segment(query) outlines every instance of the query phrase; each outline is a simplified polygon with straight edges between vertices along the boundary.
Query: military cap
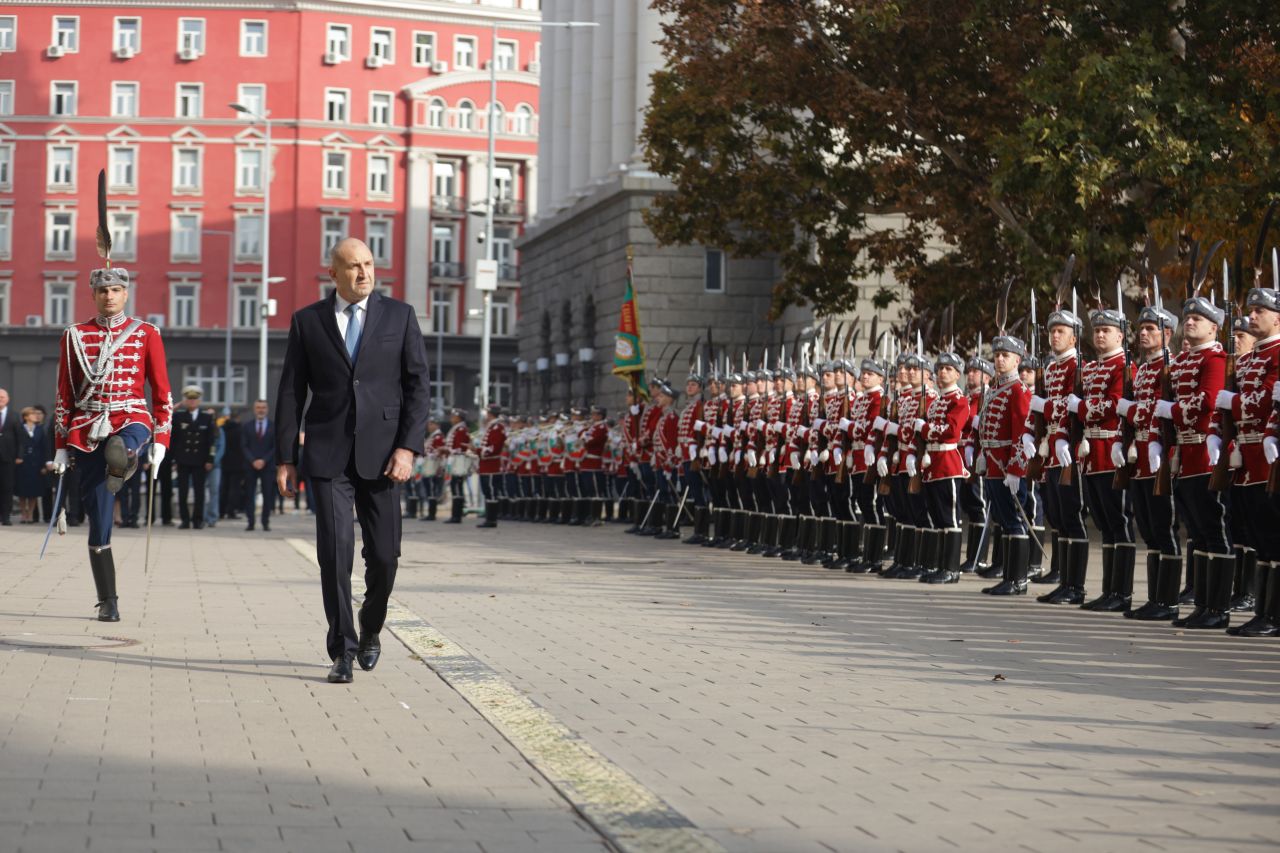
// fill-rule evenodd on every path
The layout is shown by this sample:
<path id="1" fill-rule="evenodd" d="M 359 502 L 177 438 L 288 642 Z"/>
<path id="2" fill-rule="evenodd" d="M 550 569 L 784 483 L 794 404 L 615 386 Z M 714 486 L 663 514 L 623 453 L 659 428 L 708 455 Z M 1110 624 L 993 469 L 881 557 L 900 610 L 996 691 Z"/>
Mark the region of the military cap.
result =
<path id="1" fill-rule="evenodd" d="M 992 362 L 980 356 L 975 355 L 969 359 L 966 365 L 966 370 L 977 370 L 989 376 L 995 376 L 995 369 Z"/>
<path id="2" fill-rule="evenodd" d="M 1257 335 L 1252 330 L 1247 316 L 1237 316 L 1233 318 L 1232 329 L 1232 333 L 1241 332 L 1252 335 Z"/>
<path id="3" fill-rule="evenodd" d="M 1170 312 L 1164 309 L 1149 305 L 1144 307 L 1139 313 L 1137 321 L 1139 324 L 1148 323 L 1170 329 L 1176 328 L 1178 322 L 1176 317 Z"/>
<path id="4" fill-rule="evenodd" d="M 1017 337 L 1009 335 L 999 335 L 992 340 L 992 349 L 993 353 L 1005 352 L 1017 355 L 1023 358 L 1023 366 L 1025 367 L 1028 362 L 1028 358 L 1026 345 Z"/>
<path id="5" fill-rule="evenodd" d="M 883 377 L 887 374 L 884 365 L 872 358 L 863 358 L 860 365 L 861 372 L 869 372 Z"/>
<path id="6" fill-rule="evenodd" d="M 1258 307 L 1273 311 L 1280 312 L 1280 291 L 1266 288 L 1252 288 L 1249 292 L 1246 301 L 1246 309 Z"/>
<path id="7" fill-rule="evenodd" d="M 739 384 L 743 384 L 744 380 L 743 374 L 735 372 L 729 374 L 726 381 L 730 385 Z"/>
<path id="8" fill-rule="evenodd" d="M 593 415 L 599 415 L 602 417 L 607 417 L 607 410 L 605 407 L 598 405 L 594 405 L 589 409 Z"/>
<path id="9" fill-rule="evenodd" d="M 780 378 L 785 380 L 794 381 L 796 378 L 796 371 L 790 367 L 782 368 L 775 372 L 775 378 Z"/>
<path id="10" fill-rule="evenodd" d="M 1029 355 L 1024 356 L 1019 366 L 1019 370 L 1037 370 L 1041 368 L 1040 360 L 1038 357 Z"/>
<path id="11" fill-rule="evenodd" d="M 1202 317 L 1217 325 L 1221 326 L 1225 318 L 1224 311 L 1204 297 L 1200 296 L 1195 296 L 1185 302 L 1183 306 L 1183 315 L 1184 319 L 1188 316 L 1194 314 Z"/>
<path id="12" fill-rule="evenodd" d="M 1051 328 L 1054 326 L 1071 326 L 1078 335 L 1083 330 L 1083 324 L 1080 318 L 1071 311 L 1064 308 L 1060 308 L 1050 313 L 1046 324 L 1046 328 Z"/>
<path id="13" fill-rule="evenodd" d="M 920 356 L 913 353 L 908 353 L 902 363 L 909 369 L 922 369 L 924 366 L 924 359 Z"/>
<path id="14" fill-rule="evenodd" d="M 189 399 L 197 399 L 203 396 L 201 388 L 195 385 L 189 385 L 184 387 L 182 393 L 184 398 Z"/>
<path id="15" fill-rule="evenodd" d="M 944 367 L 951 367 L 958 371 L 964 371 L 964 361 L 958 353 L 949 352 L 938 355 L 933 368 L 935 373 Z"/>
<path id="16" fill-rule="evenodd" d="M 1123 329 L 1125 324 L 1125 318 L 1118 310 L 1112 309 L 1100 309 L 1090 313 L 1089 317 L 1091 325 L 1096 328 L 1107 326 Z"/>
<path id="17" fill-rule="evenodd" d="M 499 416 L 502 412 L 501 406 L 497 403 L 490 403 L 485 410 L 492 416 Z"/>
<path id="18" fill-rule="evenodd" d="M 130 276 L 126 269 L 119 267 L 93 269 L 90 273 L 90 285 L 92 289 L 111 286 L 130 287 Z"/>
<path id="19" fill-rule="evenodd" d="M 704 376 L 698 372 L 695 368 L 691 366 L 689 373 L 686 379 L 686 382 L 695 382 L 701 386 L 704 384 L 705 380 Z"/>

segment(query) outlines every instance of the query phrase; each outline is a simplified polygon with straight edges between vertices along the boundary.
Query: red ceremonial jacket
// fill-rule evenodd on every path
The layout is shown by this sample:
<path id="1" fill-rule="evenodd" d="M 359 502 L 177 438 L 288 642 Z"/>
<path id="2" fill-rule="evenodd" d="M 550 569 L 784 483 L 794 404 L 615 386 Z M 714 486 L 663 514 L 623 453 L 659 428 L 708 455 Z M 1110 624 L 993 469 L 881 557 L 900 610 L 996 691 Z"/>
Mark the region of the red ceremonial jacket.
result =
<path id="1" fill-rule="evenodd" d="M 1029 411 L 1031 392 L 1020 380 L 1016 370 L 997 378 L 990 387 L 978 423 L 978 436 L 985 462 L 987 479 L 1001 479 L 1008 473 L 1022 478 L 1026 473 L 1026 460 L 1017 445 L 1025 431 Z"/>
<path id="2" fill-rule="evenodd" d="M 1126 415 L 1134 430 L 1134 445 L 1129 457 L 1135 461 L 1134 479 L 1148 479 L 1154 476 L 1150 466 L 1149 449 L 1151 442 L 1159 442 L 1159 424 L 1155 417 L 1155 407 L 1162 395 L 1161 378 L 1164 366 L 1163 353 L 1159 352 L 1156 356 L 1137 366 L 1133 382 L 1133 402 Z"/>
<path id="3" fill-rule="evenodd" d="M 498 419 L 494 419 L 488 424 L 482 437 L 479 452 L 478 474 L 494 474 L 501 473 L 503 462 L 503 452 L 506 442 L 506 426 Z"/>
<path id="4" fill-rule="evenodd" d="M 1172 406 L 1173 422 L 1177 433 L 1179 464 L 1175 474 L 1181 479 L 1211 473 L 1205 439 L 1213 427 L 1216 431 L 1217 411 L 1214 407 L 1217 395 L 1225 386 L 1226 353 L 1220 344 L 1215 340 L 1178 354 L 1172 360 L 1170 366 L 1170 380 L 1177 398 Z"/>
<path id="5" fill-rule="evenodd" d="M 464 454 L 472 451 L 472 442 L 465 421 L 460 422 L 451 426 L 444 440 L 445 446 L 451 454 Z"/>
<path id="6" fill-rule="evenodd" d="M 1046 423 L 1046 445 L 1036 450 L 1046 455 L 1044 468 L 1061 467 L 1054 449 L 1056 440 L 1068 438 L 1066 399 L 1074 390 L 1076 368 L 1079 355 L 1074 348 L 1058 356 L 1051 356 L 1043 370 L 1046 399 L 1043 415 Z M 1029 412 L 1024 427 L 1024 433 L 1034 434 L 1034 423 Z"/>
<path id="7" fill-rule="evenodd" d="M 1269 480 L 1270 467 L 1266 462 L 1261 442 L 1267 433 L 1268 422 L 1274 410 L 1272 393 L 1280 363 L 1280 335 L 1257 341 L 1253 350 L 1237 359 L 1235 372 L 1237 392 L 1232 401 L 1231 414 L 1237 430 L 1236 444 L 1240 454 L 1240 466 L 1235 473 L 1235 485 L 1246 486 L 1265 483 Z M 1219 428 L 1215 420 L 1214 429 Z"/>
<path id="8" fill-rule="evenodd" d="M 698 396 L 690 400 L 682 410 L 679 417 L 677 426 L 678 442 L 683 451 L 682 458 L 688 462 L 697 459 L 700 437 L 707 427 L 703 419 L 704 401 Z M 701 423 L 701 427 L 696 426 Z"/>
<path id="9" fill-rule="evenodd" d="M 926 443 L 927 460 L 919 460 L 924 482 L 930 482 L 969 476 L 961 455 L 960 442 L 964 431 L 970 419 L 969 399 L 956 385 L 947 390 L 941 391 L 931 400 L 924 416 L 923 437 Z"/>
<path id="10" fill-rule="evenodd" d="M 603 471 L 605 450 L 609 434 L 608 424 L 603 420 L 590 423 L 585 427 L 580 436 L 580 441 L 583 451 L 580 463 L 580 471 Z"/>
<path id="11" fill-rule="evenodd" d="M 1088 455 L 1082 454 L 1078 448 L 1073 448 L 1073 452 L 1087 474 L 1114 472 L 1115 467 L 1111 459 L 1111 448 L 1120 437 L 1117 404 L 1123 395 L 1125 357 L 1122 349 L 1082 366 L 1082 379 L 1083 397 L 1075 412 L 1084 427 L 1084 439 L 1087 443 Z"/>
<path id="12" fill-rule="evenodd" d="M 865 457 L 865 448 L 869 442 L 873 447 L 878 443 L 881 433 L 873 428 L 875 420 L 881 416 L 884 401 L 883 386 L 868 390 L 857 396 L 850 407 L 848 439 L 849 469 L 856 474 L 865 474 L 867 467 Z"/>

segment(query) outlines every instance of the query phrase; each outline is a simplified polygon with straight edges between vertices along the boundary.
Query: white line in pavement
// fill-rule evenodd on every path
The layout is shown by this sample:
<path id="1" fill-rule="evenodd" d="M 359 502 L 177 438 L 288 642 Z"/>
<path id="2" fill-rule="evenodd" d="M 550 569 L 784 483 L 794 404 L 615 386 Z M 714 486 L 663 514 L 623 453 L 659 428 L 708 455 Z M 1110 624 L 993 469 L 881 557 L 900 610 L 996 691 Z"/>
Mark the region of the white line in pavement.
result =
<path id="1" fill-rule="evenodd" d="M 394 598 L 389 603 L 386 627 L 502 734 L 547 781 L 605 837 L 626 853 L 722 853 L 723 848 L 655 794 L 489 667 Z M 294 537 L 285 540 L 310 562 L 315 563 L 315 545 Z"/>

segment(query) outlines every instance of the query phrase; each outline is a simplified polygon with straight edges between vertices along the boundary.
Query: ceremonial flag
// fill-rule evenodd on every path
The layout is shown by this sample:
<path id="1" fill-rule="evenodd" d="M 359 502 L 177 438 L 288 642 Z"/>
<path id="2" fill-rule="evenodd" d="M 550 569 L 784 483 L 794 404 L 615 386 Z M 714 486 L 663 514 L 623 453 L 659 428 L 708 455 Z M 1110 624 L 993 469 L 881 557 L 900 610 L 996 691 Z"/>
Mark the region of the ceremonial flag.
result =
<path id="1" fill-rule="evenodd" d="M 638 395 L 647 397 L 647 387 L 644 380 L 645 360 L 638 315 L 638 307 L 635 294 L 631 258 L 629 253 L 626 271 L 626 289 L 620 315 L 620 320 L 615 342 L 615 353 L 613 373 L 629 382 Z"/>

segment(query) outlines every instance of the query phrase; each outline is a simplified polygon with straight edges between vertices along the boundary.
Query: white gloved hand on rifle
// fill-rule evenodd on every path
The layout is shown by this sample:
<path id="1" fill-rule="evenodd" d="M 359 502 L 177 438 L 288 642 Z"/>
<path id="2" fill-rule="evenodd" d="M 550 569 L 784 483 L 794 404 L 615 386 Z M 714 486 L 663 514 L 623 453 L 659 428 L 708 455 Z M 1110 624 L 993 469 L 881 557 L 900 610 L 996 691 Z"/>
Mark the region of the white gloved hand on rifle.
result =
<path id="1" fill-rule="evenodd" d="M 841 448 L 837 447 L 832 452 L 832 458 L 836 467 L 838 468 L 842 465 L 843 459 L 843 452 Z"/>
<path id="2" fill-rule="evenodd" d="M 1121 468 L 1126 465 L 1124 450 L 1122 442 L 1117 441 L 1112 444 L 1110 452 L 1110 460 L 1114 467 Z"/>
<path id="3" fill-rule="evenodd" d="M 1060 465 L 1065 467 L 1071 465 L 1073 461 L 1071 452 L 1067 440 L 1061 438 L 1056 440 L 1054 446 L 1055 456 Z"/>
<path id="4" fill-rule="evenodd" d="M 879 457 L 876 462 L 876 468 L 877 474 L 881 477 L 886 477 L 888 474 L 888 463 L 886 457 Z"/>
<path id="5" fill-rule="evenodd" d="M 1163 447 L 1158 441 L 1151 441 L 1148 445 L 1148 461 L 1150 470 L 1154 474 L 1160 470 L 1163 460 Z"/>
<path id="6" fill-rule="evenodd" d="M 1205 443 L 1208 456 L 1209 466 L 1216 466 L 1220 458 L 1222 449 L 1222 441 L 1220 436 L 1213 434 L 1206 435 Z"/>
<path id="7" fill-rule="evenodd" d="M 917 462 L 915 454 L 907 454 L 905 461 L 905 468 L 908 475 L 914 478 L 917 474 Z"/>
<path id="8" fill-rule="evenodd" d="M 52 469 L 53 473 L 60 475 L 64 473 L 68 466 L 69 459 L 67 450 L 63 448 L 56 451 L 52 465 Z"/>
<path id="9" fill-rule="evenodd" d="M 875 449 L 870 445 L 864 446 L 864 463 L 868 468 L 874 465 L 875 461 Z"/>
<path id="10" fill-rule="evenodd" d="M 1280 440 L 1274 437 L 1269 436 L 1263 439 L 1263 448 L 1264 456 L 1268 464 L 1275 464 L 1277 458 L 1280 458 Z"/>
<path id="11" fill-rule="evenodd" d="M 166 446 L 153 442 L 150 446 L 148 453 L 148 460 L 153 468 L 159 466 L 165 457 L 166 453 Z"/>
<path id="12" fill-rule="evenodd" d="M 748 449 L 746 452 L 745 457 L 748 467 L 755 468 L 758 461 L 757 456 L 754 450 Z"/>

